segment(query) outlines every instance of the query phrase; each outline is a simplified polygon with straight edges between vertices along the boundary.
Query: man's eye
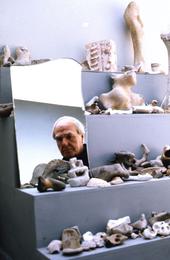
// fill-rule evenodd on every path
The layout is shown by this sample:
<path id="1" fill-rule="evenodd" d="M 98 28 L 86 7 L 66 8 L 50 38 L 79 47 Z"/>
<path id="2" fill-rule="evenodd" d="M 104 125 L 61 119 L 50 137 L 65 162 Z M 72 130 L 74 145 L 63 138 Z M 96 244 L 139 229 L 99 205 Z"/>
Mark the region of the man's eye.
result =
<path id="1" fill-rule="evenodd" d="M 57 137 L 54 139 L 58 142 L 61 142 L 63 138 L 61 137 Z"/>
<path id="2" fill-rule="evenodd" d="M 73 137 L 73 135 L 71 134 L 67 134 L 66 138 L 69 140 L 71 140 Z"/>

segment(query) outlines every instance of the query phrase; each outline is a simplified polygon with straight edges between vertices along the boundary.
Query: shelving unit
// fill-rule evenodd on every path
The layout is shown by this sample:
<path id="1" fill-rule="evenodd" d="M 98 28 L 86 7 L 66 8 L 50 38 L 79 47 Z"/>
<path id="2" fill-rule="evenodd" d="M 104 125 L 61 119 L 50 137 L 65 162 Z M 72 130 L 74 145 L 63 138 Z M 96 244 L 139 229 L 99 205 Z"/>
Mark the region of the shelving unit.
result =
<path id="1" fill-rule="evenodd" d="M 4 119 L 0 119 L 0 139 L 1 143 L 0 152 L 1 156 L 0 161 L 0 170 L 1 174 L 0 183 L 0 194 L 1 198 L 0 202 L 1 212 L 0 224 L 1 228 L 0 237 L 0 241 L 3 248 L 12 256 L 14 260 L 76 259 L 111 260 L 120 260 L 125 259 L 138 260 L 168 260 L 170 253 L 170 237 L 162 238 L 157 238 L 150 241 L 142 239 L 131 240 L 125 241 L 123 245 L 111 248 L 103 248 L 84 252 L 78 255 L 67 257 L 61 254 L 55 255 L 48 254 L 46 247 L 51 240 L 55 239 L 59 239 L 64 228 L 70 227 L 76 225 L 78 226 L 82 234 L 87 231 L 91 231 L 94 233 L 105 230 L 107 221 L 129 215 L 132 221 L 137 220 L 141 213 L 145 213 L 148 218 L 152 211 L 170 211 L 169 196 L 170 198 L 170 178 L 155 179 L 144 182 L 127 182 L 123 184 L 104 188 L 90 188 L 86 187 L 76 188 L 67 187 L 64 191 L 58 192 L 53 192 L 39 193 L 36 188 L 30 189 L 16 189 L 19 175 L 16 152 L 14 117 Z M 140 157 L 140 146 L 143 142 L 147 143 L 153 157 L 157 155 L 161 150 L 163 145 L 169 143 L 169 134 L 170 130 L 169 115 L 153 115 L 115 115 L 111 116 L 93 115 L 86 116 L 88 149 L 90 162 L 91 167 L 104 164 L 109 161 L 115 151 L 122 149 L 127 149 L 133 152 Z M 110 85 L 109 78 L 110 74 L 102 73 L 82 72 L 82 84 L 84 100 L 87 101 L 93 96 L 109 89 Z M 139 87 L 147 97 L 147 100 L 158 98 L 159 102 L 164 96 L 166 77 L 162 75 L 138 75 L 139 81 Z M 152 85 L 152 91 L 148 88 Z"/>

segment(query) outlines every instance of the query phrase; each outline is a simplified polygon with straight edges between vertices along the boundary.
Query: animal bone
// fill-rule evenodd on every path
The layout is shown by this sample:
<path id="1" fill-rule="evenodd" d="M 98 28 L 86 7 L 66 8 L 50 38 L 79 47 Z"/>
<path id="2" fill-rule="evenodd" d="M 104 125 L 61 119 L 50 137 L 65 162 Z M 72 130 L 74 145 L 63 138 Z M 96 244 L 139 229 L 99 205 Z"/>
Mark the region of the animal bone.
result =
<path id="1" fill-rule="evenodd" d="M 10 116 L 12 111 L 13 111 L 13 104 L 11 103 L 3 103 L 5 104 L 0 104 L 0 118 L 10 117 L 8 116 Z"/>
<path id="2" fill-rule="evenodd" d="M 38 184 L 37 188 L 39 192 L 44 192 L 48 190 L 49 189 L 53 189 L 55 191 L 60 191 L 66 188 L 66 187 L 65 183 L 55 179 L 51 178 L 44 178 L 41 176 L 39 177 L 38 178 Z"/>
<path id="3" fill-rule="evenodd" d="M 144 230 L 142 234 L 143 235 L 145 239 L 154 239 L 157 235 L 157 231 L 156 230 L 152 230 L 152 229 L 153 228 L 149 227 L 145 229 Z"/>
<path id="4" fill-rule="evenodd" d="M 153 230 L 157 232 L 157 234 L 162 236 L 166 236 L 170 235 L 170 225 L 164 221 L 158 221 L 154 223 L 152 227 Z"/>
<path id="5" fill-rule="evenodd" d="M 94 178 L 99 178 L 109 182 L 110 181 L 114 178 L 112 177 L 116 177 L 116 176 L 128 178 L 129 176 L 129 171 L 123 168 L 119 163 L 114 163 L 116 164 L 100 166 L 95 168 L 90 169 L 89 171 L 89 175 Z"/>
<path id="6" fill-rule="evenodd" d="M 145 66 L 146 67 L 144 55 L 144 27 L 142 19 L 141 20 L 140 10 L 136 2 L 132 1 L 133 2 L 130 2 L 125 10 L 124 14 L 124 18 L 130 32 L 132 40 L 134 52 L 134 65 L 137 66 L 141 65 L 140 66 L 139 72 L 145 72 L 146 70 Z"/>
<path id="7" fill-rule="evenodd" d="M 30 65 L 31 63 L 31 58 L 30 53 L 28 49 L 24 47 L 17 47 L 16 50 L 16 59 L 14 65 Z"/>
<path id="8" fill-rule="evenodd" d="M 138 105 L 142 105 L 144 102 L 143 98 L 138 94 L 132 92 L 132 88 L 136 83 L 136 73 L 133 71 L 128 71 L 130 72 L 125 72 L 124 74 L 113 76 L 112 77 L 114 81 L 113 85 L 113 89 L 109 92 L 105 93 L 102 93 L 99 97 L 99 99 L 105 108 L 108 109 L 110 108 L 120 110 L 128 110 L 132 108 L 132 106 Z"/>
<path id="9" fill-rule="evenodd" d="M 8 45 L 4 46 L 2 50 L 2 54 L 0 56 L 0 66 L 9 66 L 13 64 L 14 62 L 14 60 L 11 56 L 10 50 L 8 46 L 6 46 Z"/>
<path id="10" fill-rule="evenodd" d="M 87 52 L 86 58 L 87 64 L 90 70 L 95 71 L 116 71 L 117 69 L 117 59 L 116 46 L 113 40 L 104 40 L 103 41 L 99 41 L 86 44 L 86 48 Z"/>
<path id="11" fill-rule="evenodd" d="M 170 212 L 162 211 L 164 212 L 158 212 L 160 213 L 153 212 L 151 217 L 148 219 L 150 220 L 148 220 L 151 225 L 152 225 L 156 222 L 160 221 L 164 221 L 170 223 Z"/>
<path id="12" fill-rule="evenodd" d="M 105 246 L 108 247 L 110 247 L 122 244 L 124 241 L 128 239 L 128 237 L 124 235 L 120 234 L 112 234 L 111 236 L 107 236 L 104 238 L 105 242 Z"/>

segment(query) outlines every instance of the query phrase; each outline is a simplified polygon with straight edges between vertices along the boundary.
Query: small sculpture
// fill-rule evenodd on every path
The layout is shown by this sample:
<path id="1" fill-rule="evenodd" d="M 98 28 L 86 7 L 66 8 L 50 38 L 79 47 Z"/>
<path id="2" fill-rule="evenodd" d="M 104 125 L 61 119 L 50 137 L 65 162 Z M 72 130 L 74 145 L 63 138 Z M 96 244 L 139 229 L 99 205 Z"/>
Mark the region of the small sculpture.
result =
<path id="1" fill-rule="evenodd" d="M 144 27 L 142 19 L 140 14 L 140 10 L 138 6 L 135 1 L 133 1 L 129 3 L 124 13 L 124 18 L 127 25 L 130 31 L 133 45 L 134 53 L 134 66 L 139 68 L 138 71 L 141 72 L 146 72 L 146 66 L 144 54 Z"/>
<path id="2" fill-rule="evenodd" d="M 86 63 L 87 68 L 93 71 L 103 71 L 112 72 L 117 71 L 117 55 L 115 42 L 112 40 L 102 40 L 104 41 L 99 41 L 86 44 L 87 55 L 86 56 L 86 62 L 84 62 L 84 66 Z"/>
<path id="3" fill-rule="evenodd" d="M 106 109 L 110 108 L 114 109 L 123 110 L 127 110 L 132 108 L 132 106 L 140 105 L 144 104 L 144 100 L 140 95 L 133 92 L 132 91 L 132 87 L 137 84 L 135 83 L 137 82 L 136 77 L 136 73 L 133 71 L 128 71 L 123 74 L 117 75 L 112 75 L 113 83 L 113 88 L 110 92 L 101 94 L 99 98 L 103 105 Z"/>

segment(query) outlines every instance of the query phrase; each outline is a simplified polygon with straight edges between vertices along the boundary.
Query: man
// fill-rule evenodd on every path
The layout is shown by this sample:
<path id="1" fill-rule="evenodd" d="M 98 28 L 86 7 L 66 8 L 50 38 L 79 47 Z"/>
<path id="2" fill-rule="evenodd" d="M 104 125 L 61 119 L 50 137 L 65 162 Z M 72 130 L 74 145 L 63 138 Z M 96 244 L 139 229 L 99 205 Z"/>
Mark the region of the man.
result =
<path id="1" fill-rule="evenodd" d="M 83 125 L 80 121 L 73 117 L 67 116 L 63 116 L 58 119 L 54 124 L 52 132 L 53 137 L 56 141 L 59 149 L 63 157 L 63 160 L 67 160 L 67 161 L 71 158 L 75 157 L 79 160 L 82 160 L 84 165 L 88 166 L 89 168 L 87 153 L 86 144 L 84 144 L 85 131 Z"/>

